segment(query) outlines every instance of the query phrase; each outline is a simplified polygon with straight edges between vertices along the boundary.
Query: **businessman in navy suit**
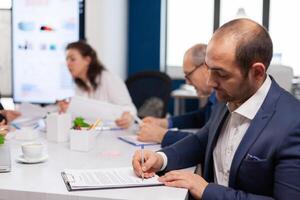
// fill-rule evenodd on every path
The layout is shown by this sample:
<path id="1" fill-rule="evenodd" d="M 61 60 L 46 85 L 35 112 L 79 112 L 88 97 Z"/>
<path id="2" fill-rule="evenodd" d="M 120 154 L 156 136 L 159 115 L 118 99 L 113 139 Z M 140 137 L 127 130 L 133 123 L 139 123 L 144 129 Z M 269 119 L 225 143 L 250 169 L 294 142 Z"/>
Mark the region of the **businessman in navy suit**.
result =
<path id="1" fill-rule="evenodd" d="M 148 117 L 144 118 L 141 126 L 139 131 L 138 138 L 140 141 L 161 143 L 161 146 L 164 147 L 172 144 L 193 133 L 189 132 L 180 130 L 179 131 L 171 130 L 171 128 L 186 129 L 194 129 L 203 127 L 209 119 L 211 112 L 211 108 L 217 101 L 214 93 L 212 93 L 212 87 L 208 86 L 207 83 L 209 72 L 205 65 L 206 44 L 196 44 L 191 47 L 185 52 L 183 60 L 183 70 L 185 74 L 186 83 L 194 87 L 199 97 L 208 97 L 207 103 L 204 107 L 194 111 L 182 115 L 169 118 L 160 118 Z"/>
<path id="2" fill-rule="evenodd" d="M 218 99 L 224 103 L 218 105 L 213 109 L 213 113 L 207 125 L 196 134 L 188 137 L 169 147 L 163 149 L 156 153 L 149 151 L 144 152 L 145 161 L 142 168 L 141 163 L 140 152 L 136 152 L 133 158 L 133 166 L 136 174 L 141 176 L 142 172 L 146 178 L 161 170 L 170 171 L 158 179 L 167 186 L 187 188 L 194 199 L 213 200 L 265 200 L 269 199 L 284 200 L 293 200 L 300 199 L 300 102 L 278 85 L 266 72 L 272 57 L 272 41 L 267 31 L 257 23 L 248 19 L 238 19 L 226 23 L 215 32 L 208 45 L 205 61 L 210 73 L 208 84 L 214 88 Z M 182 172 L 174 170 L 195 165 L 200 162 L 203 167 L 202 176 L 187 172 Z"/>

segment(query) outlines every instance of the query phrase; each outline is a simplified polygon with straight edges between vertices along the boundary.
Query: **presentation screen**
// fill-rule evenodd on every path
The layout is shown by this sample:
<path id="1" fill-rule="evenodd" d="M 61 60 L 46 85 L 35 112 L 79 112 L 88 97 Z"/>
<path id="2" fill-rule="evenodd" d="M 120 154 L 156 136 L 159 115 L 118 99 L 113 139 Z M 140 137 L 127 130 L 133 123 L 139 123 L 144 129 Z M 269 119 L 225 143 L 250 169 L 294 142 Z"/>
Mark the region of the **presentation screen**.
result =
<path id="1" fill-rule="evenodd" d="M 15 0 L 12 6 L 12 62 L 13 70 L 12 74 L 13 84 L 13 97 L 15 102 L 48 103 L 53 103 L 57 100 L 72 96 L 74 93 L 74 84 L 71 76 L 67 68 L 65 58 L 65 48 L 68 43 L 79 40 L 83 36 L 80 27 L 80 22 L 82 21 L 84 4 L 84 0 Z"/>

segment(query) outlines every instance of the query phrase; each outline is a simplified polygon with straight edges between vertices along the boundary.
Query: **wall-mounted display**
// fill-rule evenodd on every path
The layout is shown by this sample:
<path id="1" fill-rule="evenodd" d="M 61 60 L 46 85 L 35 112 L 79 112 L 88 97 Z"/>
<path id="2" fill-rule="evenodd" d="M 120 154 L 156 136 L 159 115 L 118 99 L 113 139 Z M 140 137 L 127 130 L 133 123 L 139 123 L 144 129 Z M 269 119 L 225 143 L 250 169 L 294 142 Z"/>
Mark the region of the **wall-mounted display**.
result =
<path id="1" fill-rule="evenodd" d="M 13 1 L 12 16 L 12 23 L 13 29 L 12 39 L 13 49 L 12 53 L 13 67 L 13 96 L 15 102 L 49 103 L 53 103 L 57 100 L 72 96 L 74 92 L 72 79 L 67 68 L 65 60 L 65 48 L 68 43 L 79 40 L 80 36 L 80 19 L 83 15 L 83 0 L 19 0 Z"/>

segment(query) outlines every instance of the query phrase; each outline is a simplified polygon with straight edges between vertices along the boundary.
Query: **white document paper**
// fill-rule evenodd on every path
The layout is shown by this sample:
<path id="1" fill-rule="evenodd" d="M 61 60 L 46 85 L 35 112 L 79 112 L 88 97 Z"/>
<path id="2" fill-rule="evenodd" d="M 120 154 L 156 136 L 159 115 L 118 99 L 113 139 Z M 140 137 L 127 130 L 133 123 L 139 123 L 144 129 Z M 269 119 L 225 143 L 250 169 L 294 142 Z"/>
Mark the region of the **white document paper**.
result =
<path id="1" fill-rule="evenodd" d="M 136 176 L 132 168 L 130 167 L 126 167 L 124 168 L 103 169 L 87 170 L 64 170 L 63 174 L 63 178 L 69 190 L 73 190 L 96 189 L 115 188 L 136 187 L 155 186 L 160 185 L 164 185 L 156 179 L 158 179 L 157 175 L 151 178 L 142 180 L 142 178 Z"/>
<path id="2" fill-rule="evenodd" d="M 46 116 L 47 112 L 47 110 L 39 105 L 35 105 L 30 103 L 25 102 L 25 103 L 20 104 L 18 111 L 21 112 L 22 115 L 20 116 L 23 118 L 32 118 L 30 119 L 38 118 L 42 118 Z"/>
<path id="3" fill-rule="evenodd" d="M 69 113 L 74 117 L 82 117 L 89 120 L 93 121 L 97 119 L 106 120 L 111 120 L 113 121 L 120 117 L 125 110 L 125 108 L 119 105 L 112 104 L 110 103 L 92 99 L 84 97 L 77 96 L 73 96 L 71 101 L 69 107 L 67 111 Z"/>

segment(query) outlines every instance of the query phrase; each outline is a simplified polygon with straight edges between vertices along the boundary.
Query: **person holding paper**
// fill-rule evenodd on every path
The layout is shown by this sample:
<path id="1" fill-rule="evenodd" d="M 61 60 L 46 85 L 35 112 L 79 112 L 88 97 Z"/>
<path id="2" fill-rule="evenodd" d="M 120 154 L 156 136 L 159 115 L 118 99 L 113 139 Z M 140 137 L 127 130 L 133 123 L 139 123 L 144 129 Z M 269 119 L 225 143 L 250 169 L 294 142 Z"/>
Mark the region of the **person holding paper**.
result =
<path id="1" fill-rule="evenodd" d="M 4 108 L 0 102 L 0 123 L 4 123 L 7 124 L 9 123 L 21 115 L 21 113 L 17 111 L 12 110 L 8 110 L 4 109 Z"/>
<path id="2" fill-rule="evenodd" d="M 120 78 L 113 74 L 108 71 L 101 63 L 98 59 L 95 51 L 90 45 L 83 41 L 79 41 L 68 44 L 66 48 L 66 59 L 68 68 L 74 80 L 76 85 L 75 92 L 76 95 L 90 98 L 118 105 L 124 107 L 127 112 L 124 112 L 116 122 L 117 125 L 122 128 L 128 128 L 131 124 L 133 120 L 132 115 L 136 115 L 136 109 L 132 101 L 126 86 L 124 82 Z M 61 112 L 65 112 L 69 105 L 68 101 L 62 100 L 64 101 L 58 101 L 58 105 Z"/>
<path id="3" fill-rule="evenodd" d="M 136 152 L 133 158 L 133 167 L 137 175 L 141 176 L 143 171 L 145 178 L 153 176 L 155 172 L 161 170 L 170 171 L 158 179 L 165 184 L 172 187 L 187 188 L 194 199 L 211 200 L 277 200 L 300 199 L 300 101 L 279 86 L 273 78 L 266 73 L 270 64 L 273 53 L 273 45 L 269 34 L 265 28 L 254 21 L 245 18 L 229 21 L 216 30 L 208 44 L 205 64 L 209 71 L 209 78 L 208 83 L 216 92 L 217 99 L 223 102 L 215 106 L 209 121 L 199 132 L 157 152 L 144 151 L 144 165 L 142 169 L 140 151 Z M 202 175 L 179 171 L 177 169 L 193 166 L 199 163 L 202 165 Z"/>
<path id="4" fill-rule="evenodd" d="M 212 93 L 212 89 L 207 83 L 209 73 L 207 69 L 204 65 L 206 48 L 207 45 L 203 44 L 196 44 L 187 50 L 184 56 L 183 63 L 183 70 L 185 74 L 186 82 L 191 85 L 193 85 L 196 90 L 199 97 L 205 97 L 209 96 L 207 104 L 202 108 L 196 111 L 190 112 L 186 114 L 180 116 L 172 117 L 168 119 L 164 118 L 160 118 L 148 117 L 144 118 L 138 134 L 138 140 L 145 142 L 154 142 L 161 143 L 161 146 L 164 147 L 174 143 L 187 136 L 191 134 L 190 132 L 176 131 L 170 129 L 174 127 L 181 129 L 195 128 L 199 128 L 203 127 L 208 120 L 210 116 L 212 106 L 217 103 L 217 101 L 214 93 Z"/>

